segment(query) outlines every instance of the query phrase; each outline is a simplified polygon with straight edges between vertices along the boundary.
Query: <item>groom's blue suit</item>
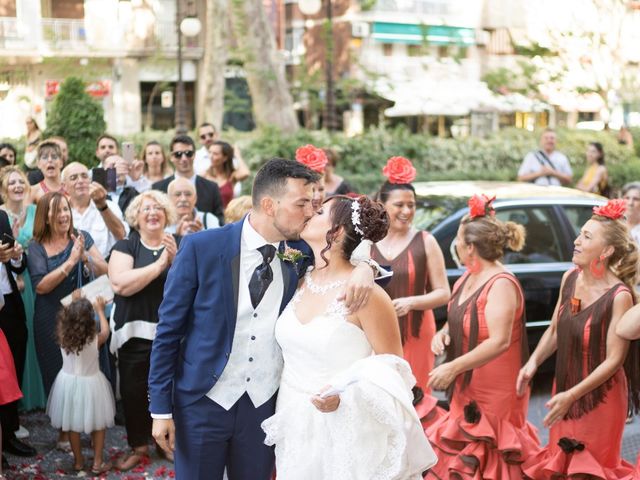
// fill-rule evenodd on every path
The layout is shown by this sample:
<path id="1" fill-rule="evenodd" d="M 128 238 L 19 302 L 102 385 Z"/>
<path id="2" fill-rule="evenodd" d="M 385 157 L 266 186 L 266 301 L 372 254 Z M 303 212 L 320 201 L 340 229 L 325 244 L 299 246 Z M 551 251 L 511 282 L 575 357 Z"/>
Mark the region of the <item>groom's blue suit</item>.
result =
<path id="1" fill-rule="evenodd" d="M 225 435 L 219 430 L 230 429 L 232 434 L 240 437 L 261 435 L 260 444 L 264 437 L 258 423 L 274 412 L 275 398 L 255 409 L 245 395 L 238 402 L 240 410 L 226 411 L 206 396 L 222 375 L 231 354 L 237 315 L 242 221 L 213 230 L 209 230 L 186 236 L 182 241 L 168 276 L 159 313 L 159 322 L 151 356 L 151 367 L 149 377 L 150 411 L 156 417 L 173 413 L 177 430 L 176 473 L 186 480 L 204 478 L 202 465 L 208 465 L 210 478 L 214 478 L 211 470 L 222 471 L 214 462 L 255 462 L 262 465 L 273 465 L 273 450 L 267 448 L 243 452 L 244 457 L 232 458 L 209 451 L 190 436 L 188 431 L 181 431 L 179 423 L 192 427 L 192 422 L 206 422 L 215 424 L 216 434 Z M 298 272 L 290 262 L 282 262 L 282 275 L 272 281 L 283 283 L 283 294 L 279 309 L 281 313 L 295 292 L 298 281 Z M 190 459 L 200 458 L 200 465 L 180 465 L 180 451 L 188 451 Z M 289 245 L 311 255 L 305 243 L 296 242 Z M 257 480 L 237 473 L 234 479 Z M 195 458 L 193 452 L 200 452 Z"/>

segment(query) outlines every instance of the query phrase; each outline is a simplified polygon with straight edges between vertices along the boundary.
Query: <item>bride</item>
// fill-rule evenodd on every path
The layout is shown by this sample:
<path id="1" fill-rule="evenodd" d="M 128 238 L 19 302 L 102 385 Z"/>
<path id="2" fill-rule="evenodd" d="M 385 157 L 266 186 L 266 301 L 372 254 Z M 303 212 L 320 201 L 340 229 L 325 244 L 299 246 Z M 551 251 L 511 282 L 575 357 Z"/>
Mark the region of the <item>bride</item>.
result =
<path id="1" fill-rule="evenodd" d="M 349 313 L 341 300 L 344 286 L 353 269 L 350 260 L 357 247 L 356 256 L 386 235 L 389 221 L 384 206 L 365 197 L 353 198 L 337 196 L 326 201 L 321 211 L 311 219 L 301 236 L 313 250 L 316 265 L 304 277 L 293 299 L 276 323 L 275 334 L 285 360 L 275 415 L 264 421 L 262 426 L 266 433 L 266 444 L 275 446 L 277 479 L 282 480 L 352 480 L 393 480 L 422 479 L 422 473 L 435 464 L 436 458 L 425 436 L 413 406 L 411 389 L 416 381 L 403 358 L 398 324 L 392 302 L 380 287 L 375 286 L 368 303 L 354 314 Z"/>

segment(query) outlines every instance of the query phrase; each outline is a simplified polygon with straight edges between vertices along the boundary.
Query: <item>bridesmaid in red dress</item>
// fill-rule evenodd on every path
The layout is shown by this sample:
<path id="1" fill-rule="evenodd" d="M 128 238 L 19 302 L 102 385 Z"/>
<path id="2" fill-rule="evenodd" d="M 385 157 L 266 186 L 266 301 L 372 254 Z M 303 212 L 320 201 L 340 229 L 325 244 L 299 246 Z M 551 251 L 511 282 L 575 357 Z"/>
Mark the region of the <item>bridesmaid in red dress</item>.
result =
<path id="1" fill-rule="evenodd" d="M 2 330 L 0 328 L 0 405 L 11 403 L 23 397 L 22 396 L 17 380 L 15 367 L 12 354 Z M 4 480 L 2 468 L 0 464 L 0 480 Z M 2 443 L 0 434 L 0 457 L 2 453 Z M 1 435 L 1 426 L 0 433 Z"/>
<path id="2" fill-rule="evenodd" d="M 625 207 L 625 200 L 613 200 L 603 207 L 595 207 L 593 216 L 585 223 L 574 243 L 573 263 L 578 267 L 569 271 L 563 277 L 560 297 L 551 323 L 531 357 L 519 374 L 517 386 L 518 390 L 524 389 L 541 363 L 557 350 L 555 377 L 553 396 L 547 404 L 549 412 L 544 419 L 545 426 L 550 427 L 549 443 L 540 453 L 526 461 L 522 469 L 528 478 L 538 480 L 562 478 L 585 478 L 603 480 L 640 478 L 631 465 L 620 458 L 623 431 L 628 411 L 628 397 L 634 401 L 633 409 L 637 409 L 638 399 L 637 374 L 638 367 L 637 344 L 629 350 L 629 342 L 617 335 L 616 328 L 623 314 L 630 309 L 634 301 L 634 290 L 639 255 L 623 218 Z M 626 371 L 630 374 L 631 388 L 628 383 Z"/>
<path id="3" fill-rule="evenodd" d="M 433 353 L 440 355 L 446 350 L 448 360 L 431 371 L 429 386 L 435 389 L 448 391 L 450 402 L 449 413 L 437 408 L 427 417 L 426 433 L 439 458 L 438 463 L 428 472 L 426 479 L 471 479 L 512 480 L 522 478 L 521 463 L 540 450 L 535 428 L 526 421 L 529 395 L 517 396 L 515 383 L 520 368 L 527 359 L 528 349 L 525 326 L 524 297 L 519 281 L 499 261 L 507 248 L 517 252 L 524 246 L 525 234 L 523 227 L 512 222 L 503 222 L 495 218 L 490 199 L 484 196 L 475 196 L 469 201 L 470 213 L 462 219 L 456 239 L 456 250 L 460 260 L 468 269 L 456 283 L 449 305 L 447 324 L 435 336 L 432 343 Z"/>
<path id="4" fill-rule="evenodd" d="M 383 171 L 388 180 L 381 187 L 378 198 L 385 207 L 390 219 L 390 224 L 387 236 L 372 247 L 371 257 L 381 265 L 389 265 L 394 273 L 390 281 L 384 288 L 391 298 L 399 321 L 403 345 L 404 357 L 410 365 L 417 382 L 414 388 L 414 401 L 420 417 L 427 413 L 434 405 L 428 386 L 428 376 L 434 366 L 435 358 L 430 348 L 435 329 L 435 322 L 432 310 L 448 302 L 450 294 L 443 255 L 436 240 L 429 233 L 415 229 L 412 225 L 416 210 L 415 190 L 411 183 L 415 177 L 415 170 L 409 160 L 401 157 L 392 157 Z"/>

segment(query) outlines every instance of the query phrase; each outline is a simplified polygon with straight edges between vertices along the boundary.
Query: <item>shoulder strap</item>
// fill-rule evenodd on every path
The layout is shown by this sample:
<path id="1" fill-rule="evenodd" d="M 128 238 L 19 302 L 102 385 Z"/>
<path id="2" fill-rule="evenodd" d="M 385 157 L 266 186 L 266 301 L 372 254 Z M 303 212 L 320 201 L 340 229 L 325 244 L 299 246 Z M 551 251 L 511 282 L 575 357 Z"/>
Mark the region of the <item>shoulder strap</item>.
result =
<path id="1" fill-rule="evenodd" d="M 551 160 L 542 150 L 539 150 L 535 152 L 536 159 L 537 158 L 541 165 L 545 165 L 546 162 L 552 169 L 556 170 L 555 166 Z"/>

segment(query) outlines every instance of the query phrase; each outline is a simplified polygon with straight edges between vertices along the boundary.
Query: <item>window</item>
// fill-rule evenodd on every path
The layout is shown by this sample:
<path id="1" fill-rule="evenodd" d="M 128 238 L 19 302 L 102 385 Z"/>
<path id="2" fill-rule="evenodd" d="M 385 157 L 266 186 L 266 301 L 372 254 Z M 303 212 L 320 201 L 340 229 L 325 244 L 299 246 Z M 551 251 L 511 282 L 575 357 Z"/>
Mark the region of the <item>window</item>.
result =
<path id="1" fill-rule="evenodd" d="M 393 52 L 393 44 L 388 43 L 384 43 L 383 45 L 382 43 L 383 55 L 386 56 L 392 56 Z"/>
<path id="2" fill-rule="evenodd" d="M 449 46 L 447 45 L 439 45 L 437 48 L 437 57 L 440 58 L 446 58 L 450 56 L 449 51 Z"/>
<path id="3" fill-rule="evenodd" d="M 407 53 L 409 57 L 416 57 L 423 56 L 424 54 L 424 49 L 422 45 L 410 44 L 408 45 L 407 46 Z"/>
<path id="4" fill-rule="evenodd" d="M 498 209 L 495 216 L 502 221 L 511 221 L 525 226 L 526 238 L 524 248 L 519 252 L 505 251 L 504 264 L 542 263 L 557 262 L 563 261 L 562 257 L 561 238 L 551 209 L 543 207 L 516 207 Z"/>
<path id="5" fill-rule="evenodd" d="M 577 237 L 582 227 L 591 217 L 593 213 L 592 206 L 584 205 L 580 205 L 572 206 L 566 205 L 562 207 L 566 215 L 572 228 L 573 233 L 574 237 Z"/>

